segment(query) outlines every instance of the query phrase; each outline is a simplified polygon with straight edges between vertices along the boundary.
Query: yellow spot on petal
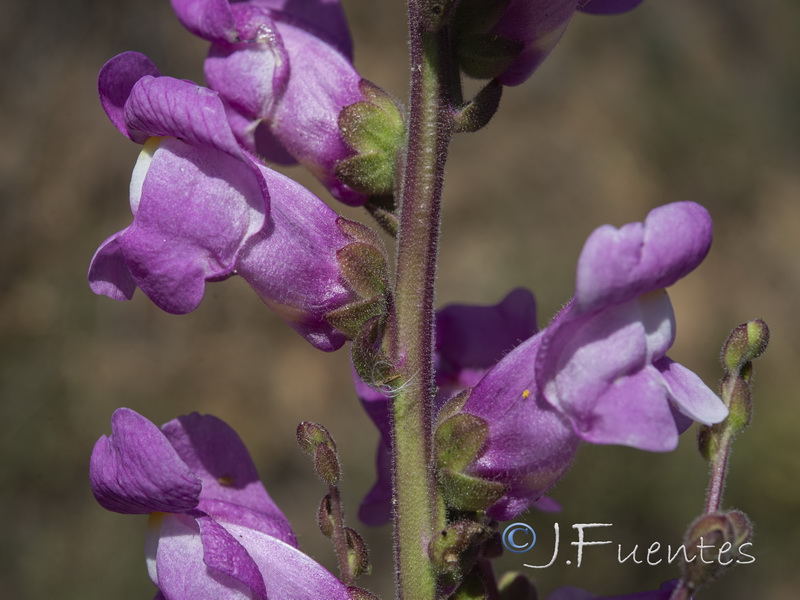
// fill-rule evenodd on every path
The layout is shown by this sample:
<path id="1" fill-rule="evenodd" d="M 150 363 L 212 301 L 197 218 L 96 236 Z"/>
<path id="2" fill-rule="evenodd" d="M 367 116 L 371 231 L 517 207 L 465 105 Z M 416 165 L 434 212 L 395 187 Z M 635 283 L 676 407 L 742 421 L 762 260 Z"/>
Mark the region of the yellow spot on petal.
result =
<path id="1" fill-rule="evenodd" d="M 530 395 L 530 391 L 529 389 L 525 389 L 522 393 L 522 397 L 523 399 L 527 399 Z"/>
<path id="2" fill-rule="evenodd" d="M 233 486 L 234 482 L 234 478 L 230 476 L 224 476 L 218 478 L 218 482 L 223 486 L 229 487 Z"/>

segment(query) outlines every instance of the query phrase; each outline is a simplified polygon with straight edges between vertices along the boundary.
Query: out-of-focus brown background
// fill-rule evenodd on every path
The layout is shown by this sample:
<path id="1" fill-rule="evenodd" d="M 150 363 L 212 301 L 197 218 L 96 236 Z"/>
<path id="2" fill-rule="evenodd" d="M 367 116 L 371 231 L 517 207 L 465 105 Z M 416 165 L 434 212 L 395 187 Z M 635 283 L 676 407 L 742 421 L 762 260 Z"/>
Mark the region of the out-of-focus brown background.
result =
<path id="1" fill-rule="evenodd" d="M 143 560 L 144 517 L 109 514 L 94 503 L 87 480 L 88 454 L 116 407 L 129 406 L 159 424 L 191 410 L 215 413 L 236 428 L 250 448 L 266 485 L 293 523 L 305 549 L 330 566 L 332 553 L 313 522 L 317 503 L 324 491 L 293 441 L 299 420 L 324 422 L 337 437 L 346 469 L 344 492 L 352 522 L 359 499 L 372 482 L 375 435 L 350 392 L 346 351 L 328 355 L 315 351 L 266 309 L 241 280 L 210 285 L 201 308 L 182 318 L 161 313 L 140 293 L 128 304 L 92 296 L 84 279 L 88 261 L 99 242 L 128 223 L 127 181 L 139 150 L 106 120 L 95 95 L 95 76 L 105 59 L 131 48 L 147 53 L 165 74 L 201 81 L 206 44 L 181 28 L 164 0 L 89 0 L 24 2 L 11 0 L 0 23 L 0 211 L 0 335 L 2 339 L 0 429 L 0 595 L 10 599 L 140 599 L 153 595 Z M 535 290 L 543 324 L 571 294 L 575 262 L 587 234 L 600 224 L 641 220 L 651 207 L 688 198 L 706 205 L 715 219 L 716 239 L 706 263 L 671 291 L 680 329 L 672 355 L 716 385 L 719 347 L 731 327 L 750 318 L 764 317 L 774 335 L 767 354 L 757 365 L 754 425 L 737 441 L 724 505 L 745 510 L 756 521 L 755 563 L 732 571 L 700 598 L 789 600 L 797 597 L 800 491 L 797 449 L 800 413 L 793 377 L 798 373 L 800 277 L 800 5 L 790 0 L 702 2 L 651 0 L 629 15 L 610 18 L 577 15 L 555 53 L 527 84 L 507 90 L 499 114 L 485 131 L 456 138 L 448 167 L 438 302 L 493 303 L 516 285 Z M 635 544 L 678 544 L 685 528 L 702 506 L 706 469 L 688 432 L 675 454 L 657 455 L 622 448 L 585 447 L 571 472 L 552 494 L 565 506 L 560 516 L 526 515 L 547 548 L 555 519 L 563 530 L 562 559 L 567 557 L 571 523 L 613 522 L 609 538 L 629 552 Z M 364 75 L 401 98 L 407 96 L 403 2 L 345 0 L 356 40 L 356 63 Z M 651 588 L 677 575 L 677 566 L 617 565 L 615 548 L 588 548 L 582 568 L 563 564 L 533 573 L 545 593 L 568 582 L 607 595 Z M 376 573 L 363 583 L 386 598 L 392 597 L 389 528 L 369 533 Z M 547 561 L 535 553 L 504 558 L 506 568 Z"/>

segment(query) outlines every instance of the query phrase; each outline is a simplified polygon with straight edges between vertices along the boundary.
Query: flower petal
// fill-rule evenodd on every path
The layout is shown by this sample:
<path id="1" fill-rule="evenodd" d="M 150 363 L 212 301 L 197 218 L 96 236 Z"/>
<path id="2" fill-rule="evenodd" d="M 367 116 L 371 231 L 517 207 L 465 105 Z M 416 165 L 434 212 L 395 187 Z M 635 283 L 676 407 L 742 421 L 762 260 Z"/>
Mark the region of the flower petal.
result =
<path id="1" fill-rule="evenodd" d="M 667 357 L 665 357 L 653 364 L 661 373 L 668 386 L 672 401 L 679 411 L 694 420 L 707 425 L 718 423 L 725 419 L 728 414 L 728 409 L 719 397 L 693 372 Z"/>
<path id="2" fill-rule="evenodd" d="M 125 235 L 126 229 L 113 235 L 103 242 L 96 252 L 91 261 L 88 274 L 88 278 L 92 292 L 99 295 L 105 295 L 115 300 L 123 301 L 131 299 L 137 286 L 125 262 L 119 243 L 118 238 Z"/>
<path id="3" fill-rule="evenodd" d="M 351 600 L 347 587 L 323 567 L 301 551 L 271 536 L 234 524 L 220 523 L 247 551 L 259 567 L 266 587 L 266 591 L 268 599 L 315 600 Z"/>
<path id="4" fill-rule="evenodd" d="M 353 190 L 339 181 L 335 175 L 336 163 L 353 155 L 353 151 L 344 143 L 339 130 L 338 117 L 343 107 L 365 100 L 359 85 L 361 78 L 349 60 L 336 49 L 302 28 L 278 22 L 278 28 L 288 54 L 292 71 L 281 100 L 277 106 L 269 127 L 291 155 L 312 171 L 337 199 L 349 205 L 358 206 L 366 203 L 367 197 Z"/>
<path id="5" fill-rule="evenodd" d="M 599 228 L 592 233 L 585 244 L 578 263 L 575 297 L 576 308 L 581 312 L 589 312 L 603 307 L 622 303 L 645 293 L 667 287 L 686 275 L 699 265 L 709 251 L 712 235 L 712 226 L 709 214 L 702 206 L 691 202 L 680 202 L 659 207 L 650 212 L 644 223 L 632 223 L 617 229 L 608 225 Z"/>
<path id="6" fill-rule="evenodd" d="M 188 81 L 174 79 L 166 76 L 160 77 L 144 76 L 134 85 L 125 106 L 125 122 L 132 135 L 141 138 L 134 141 L 143 141 L 149 137 L 173 136 L 191 144 L 215 148 L 237 158 L 244 159 L 244 155 L 231 130 L 223 103 L 217 92 Z"/>
<path id="7" fill-rule="evenodd" d="M 133 226 L 118 238 L 127 265 L 136 283 L 155 304 L 167 312 L 182 314 L 194 310 L 203 298 L 206 280 L 226 278 L 233 271 L 237 254 L 247 238 L 253 235 L 263 224 L 267 201 L 261 185 L 264 180 L 254 176 L 250 165 L 212 148 L 204 146 L 191 146 L 179 140 L 168 138 L 163 140 L 154 155 L 142 186 L 142 193 Z"/>
<path id="8" fill-rule="evenodd" d="M 101 69 L 98 76 L 98 88 L 101 104 L 112 123 L 125 135 L 131 139 L 134 139 L 125 122 L 124 106 L 135 84 L 144 76 L 160 76 L 159 71 L 148 57 L 138 52 L 129 51 L 118 55 L 109 60 Z"/>
<path id="9" fill-rule="evenodd" d="M 240 582 L 253 591 L 255 598 L 262 600 L 267 600 L 265 584 L 260 571 L 254 560 L 243 546 L 228 531 L 209 516 L 198 516 L 196 520 L 200 528 L 200 533 L 203 549 L 203 561 L 211 569 L 228 576 Z"/>
<path id="10" fill-rule="evenodd" d="M 248 240 L 237 261 L 237 273 L 243 277 L 267 304 L 317 348 L 331 352 L 342 346 L 346 339 L 344 335 L 329 324 L 325 318 L 326 314 L 352 300 L 353 294 L 343 283 L 336 252 L 350 241 L 337 225 L 338 215 L 316 196 L 292 180 L 264 167 L 260 167 L 269 187 L 271 199 L 271 209 L 268 222 L 262 230 Z"/>
<path id="11" fill-rule="evenodd" d="M 634 300 L 622 305 L 588 315 L 575 315 L 575 304 L 568 305 L 542 333 L 541 347 L 535 364 L 537 383 L 548 402 L 579 423 L 591 413 L 597 399 L 611 382 L 622 376 L 639 371 L 647 364 L 648 352 L 646 331 L 641 319 L 638 303 Z"/>
<path id="12" fill-rule="evenodd" d="M 179 456 L 167 439 L 153 423 L 130 409 L 120 407 L 112 416 L 112 436 L 102 436 L 96 443 L 92 453 L 90 468 L 90 478 L 93 492 L 98 502 L 105 508 L 112 511 L 131 514 L 144 514 L 156 511 L 181 512 L 194 508 L 198 503 L 202 485 L 190 468 Z"/>
<path id="13" fill-rule="evenodd" d="M 209 514 L 214 518 L 237 522 L 296 545 L 296 539 L 286 518 L 271 498 L 261 482 L 250 455 L 240 437 L 228 424 L 214 416 L 193 413 L 170 421 L 162 427 L 162 431 L 180 457 L 201 480 L 203 485 L 198 508 Z"/>
<path id="14" fill-rule="evenodd" d="M 584 416 L 582 420 L 576 423 L 576 433 L 586 441 L 597 444 L 619 444 L 656 452 L 673 451 L 678 444 L 678 431 L 667 400 L 668 391 L 664 381 L 657 369 L 649 366 L 636 373 L 619 379 L 610 384 L 602 395 L 598 397 L 591 413 Z"/>
<path id="15" fill-rule="evenodd" d="M 562 36 L 575 10 L 576 0 L 510 0 L 508 7 L 498 23 L 492 30 L 492 34 L 502 36 L 522 44 L 522 51 L 511 63 L 497 79 L 503 85 L 514 86 L 525 82 L 547 56 Z"/>
<path id="16" fill-rule="evenodd" d="M 232 41 L 236 35 L 233 14 L 228 0 L 171 0 L 173 9 L 181 23 L 194 34 L 207 40 L 226 39 Z"/>
<path id="17" fill-rule="evenodd" d="M 151 572 L 151 577 L 164 596 L 170 600 L 253 600 L 253 595 L 250 588 L 239 580 L 220 570 L 209 568 L 204 561 L 204 547 L 200 532 L 200 528 L 195 518 L 187 515 L 164 515 L 155 534 L 155 573 Z"/>
<path id="18" fill-rule="evenodd" d="M 376 466 L 377 478 L 373 486 L 361 502 L 358 515 L 360 520 L 367 525 L 375 527 L 388 523 L 391 519 L 392 495 L 391 464 L 391 449 L 387 439 L 382 438 L 379 443 L 376 455 Z"/>
<path id="19" fill-rule="evenodd" d="M 344 12 L 340 0 L 306 0 L 299 2 L 288 0 L 251 0 L 251 4 L 272 9 L 280 13 L 282 17 L 301 21 L 304 27 L 309 28 L 317 36 L 336 47 L 339 51 L 352 61 L 352 42 Z"/>
<path id="20" fill-rule="evenodd" d="M 488 369 L 519 343 L 536 333 L 536 306 L 534 297 L 529 291 L 521 288 L 511 291 L 498 305 L 486 306 L 464 305 L 449 305 L 437 312 L 435 324 L 436 336 L 436 346 L 440 359 L 438 377 L 458 379 L 458 372 L 465 369 Z"/>
<path id="21" fill-rule="evenodd" d="M 487 513 L 497 520 L 508 520 L 526 510 L 552 486 L 564 473 L 574 457 L 579 441 L 565 417 L 543 400 L 534 380 L 534 367 L 541 340 L 541 333 L 520 344 L 491 369 L 471 393 L 462 411 L 485 419 L 489 426 L 488 436 L 475 464 L 469 468 L 469 474 L 489 480 L 502 482 L 510 486 L 507 492 Z"/>

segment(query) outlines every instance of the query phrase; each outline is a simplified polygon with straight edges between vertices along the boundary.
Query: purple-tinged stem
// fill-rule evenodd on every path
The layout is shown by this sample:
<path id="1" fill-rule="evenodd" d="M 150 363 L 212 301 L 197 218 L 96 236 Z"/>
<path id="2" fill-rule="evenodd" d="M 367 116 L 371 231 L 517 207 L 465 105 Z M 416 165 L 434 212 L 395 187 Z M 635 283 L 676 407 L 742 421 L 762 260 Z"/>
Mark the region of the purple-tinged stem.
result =
<path id="1" fill-rule="evenodd" d="M 329 493 L 331 501 L 331 510 L 334 523 L 333 524 L 332 540 L 337 558 L 341 581 L 346 585 L 351 586 L 354 582 L 349 565 L 344 513 L 339 488 L 335 485 L 329 485 Z"/>
<path id="2" fill-rule="evenodd" d="M 432 358 L 433 352 L 434 287 L 439 235 L 443 173 L 451 131 L 450 112 L 442 80 L 442 37 L 424 29 L 423 1 L 408 0 L 411 61 L 411 86 L 409 108 L 408 144 L 399 189 L 399 226 L 395 291 L 396 309 L 396 343 L 392 353 L 399 373 L 392 414 L 393 440 L 394 532 L 397 599 L 402 600 L 435 600 L 437 593 L 437 576 L 428 557 L 428 544 L 435 531 L 444 526 L 444 517 L 437 489 L 432 454 L 432 425 L 435 388 Z"/>

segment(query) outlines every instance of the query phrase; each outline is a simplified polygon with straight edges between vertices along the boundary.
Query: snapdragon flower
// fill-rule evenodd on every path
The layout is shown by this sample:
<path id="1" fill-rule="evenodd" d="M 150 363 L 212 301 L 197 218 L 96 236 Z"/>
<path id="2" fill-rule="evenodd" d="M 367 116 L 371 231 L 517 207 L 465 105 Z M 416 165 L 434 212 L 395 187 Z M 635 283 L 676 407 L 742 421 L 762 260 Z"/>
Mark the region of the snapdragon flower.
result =
<path id="1" fill-rule="evenodd" d="M 342 279 L 336 253 L 351 241 L 340 227 L 337 214 L 309 191 L 293 181 L 264 166 L 238 144 L 230 128 L 218 93 L 186 81 L 160 76 L 152 62 L 142 54 L 129 51 L 110 60 L 99 73 L 99 88 L 102 104 L 112 122 L 124 135 L 144 146 L 132 175 L 130 194 L 133 224 L 104 241 L 94 256 L 88 273 L 92 291 L 119 300 L 130 300 L 137 286 L 164 311 L 181 315 L 195 309 L 201 301 L 207 281 L 221 281 L 235 274 L 243 277 L 267 304 L 317 348 L 328 351 L 338 349 L 346 337 L 325 321 L 325 315 L 354 298 Z"/>
<path id="2" fill-rule="evenodd" d="M 631 223 L 619 229 L 603 225 L 588 238 L 578 261 L 575 296 L 546 328 L 511 351 L 474 387 L 462 411 L 487 421 L 488 435 L 479 454 L 467 474 L 507 485 L 506 493 L 487 512 L 498 520 L 508 520 L 524 511 L 561 477 L 571 461 L 578 443 L 619 444 L 651 451 L 668 451 L 676 448 L 679 433 L 695 421 L 710 425 L 727 417 L 726 405 L 692 372 L 665 356 L 675 339 L 675 321 L 671 304 L 664 290 L 699 266 L 711 244 L 711 221 L 706 209 L 689 201 L 663 206 L 651 211 L 644 223 Z"/>
<path id="3" fill-rule="evenodd" d="M 92 453 L 90 471 L 92 490 L 98 502 L 106 509 L 125 514 L 150 514 L 145 548 L 148 573 L 159 591 L 156 600 L 236 600 L 240 599 L 351 600 L 348 588 L 323 567 L 299 550 L 296 538 L 287 520 L 261 483 L 251 458 L 239 436 L 225 423 L 216 417 L 194 413 L 168 422 L 160 429 L 133 410 L 121 407 L 112 416 L 112 434 L 99 438 Z"/>
<path id="4" fill-rule="evenodd" d="M 363 205 L 369 197 L 345 184 L 336 175 L 336 165 L 356 154 L 343 137 L 337 120 L 343 108 L 367 100 L 361 78 L 352 65 L 352 45 L 343 11 L 338 0 L 307 0 L 300 2 L 281 0 L 249 0 L 235 3 L 222 0 L 172 0 L 173 7 L 179 19 L 190 31 L 212 43 L 204 68 L 208 84 L 225 99 L 232 128 L 241 143 L 267 160 L 285 164 L 297 161 L 309 169 L 338 200 L 353 206 Z"/>

